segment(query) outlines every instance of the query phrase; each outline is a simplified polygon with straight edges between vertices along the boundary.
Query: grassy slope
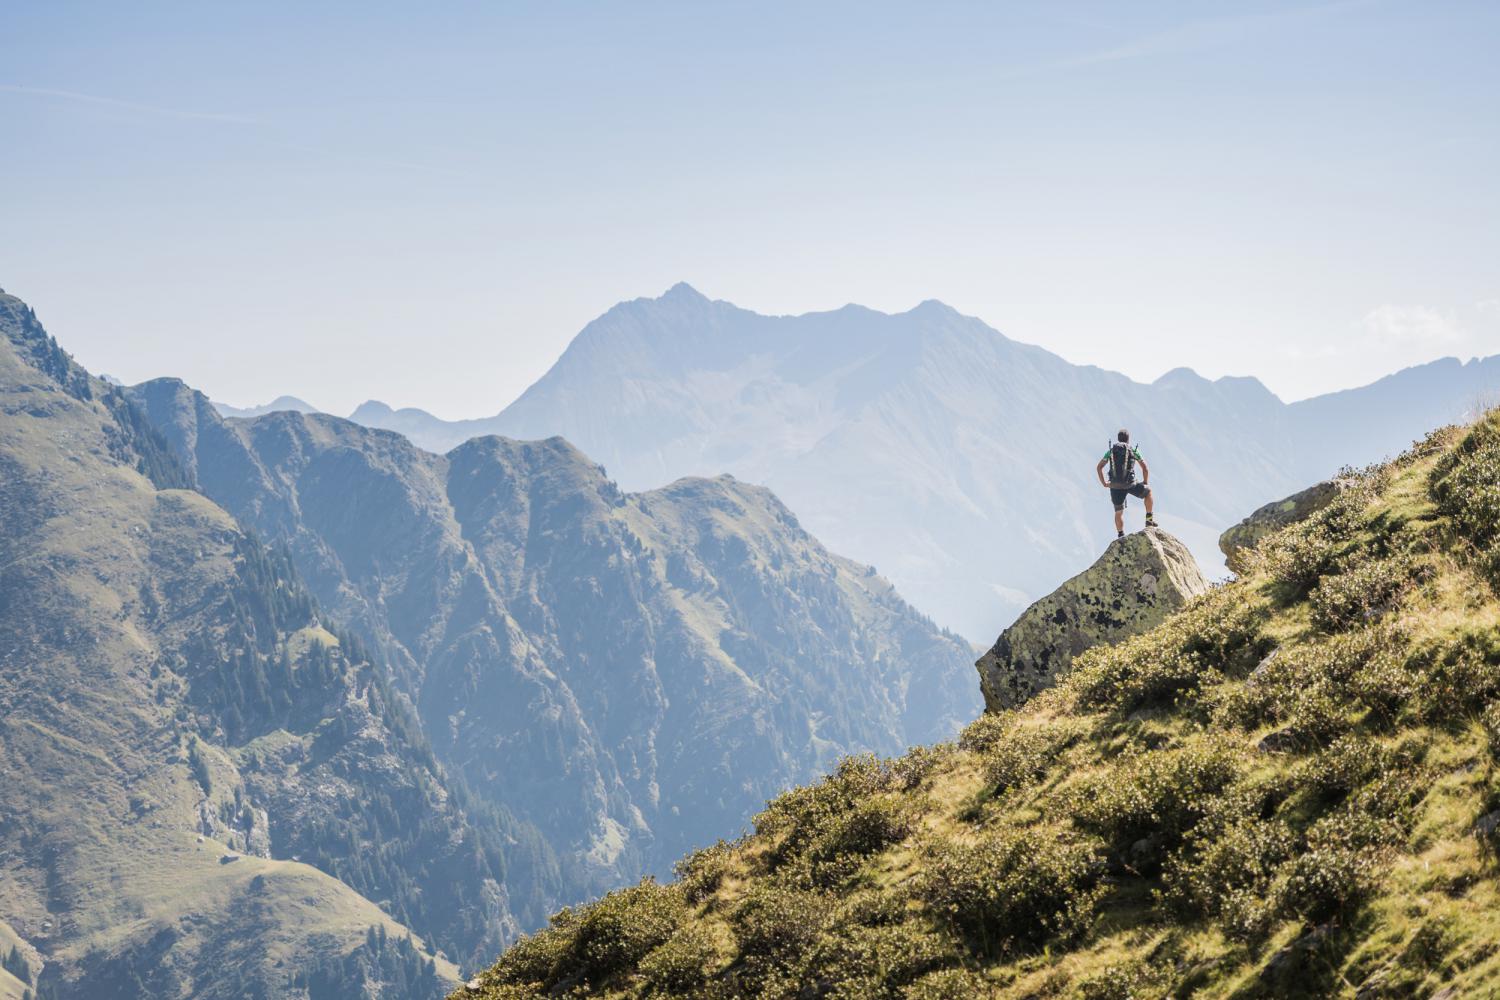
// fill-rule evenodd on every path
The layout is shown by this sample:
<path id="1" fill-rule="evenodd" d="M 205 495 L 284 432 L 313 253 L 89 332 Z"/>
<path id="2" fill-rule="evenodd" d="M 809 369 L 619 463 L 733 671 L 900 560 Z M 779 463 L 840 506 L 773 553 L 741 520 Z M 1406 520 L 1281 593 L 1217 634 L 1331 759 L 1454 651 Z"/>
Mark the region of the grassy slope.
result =
<path id="1" fill-rule="evenodd" d="M 463 996 L 511 1000 L 535 996 L 1139 997 L 1410 996 L 1453 985 L 1462 997 L 1500 992 L 1500 928 L 1492 842 L 1475 834 L 1476 822 L 1500 805 L 1495 753 L 1500 744 L 1500 541 L 1500 413 L 1473 430 L 1440 432 L 1308 521 L 1266 539 L 1242 580 L 1218 589 L 1146 636 L 1080 657 L 1069 679 L 1015 712 L 976 721 L 957 744 L 918 750 L 895 762 L 850 761 L 826 781 L 773 801 L 747 839 L 686 858 L 672 886 L 645 883 L 554 918 L 553 927 L 516 945 Z"/>

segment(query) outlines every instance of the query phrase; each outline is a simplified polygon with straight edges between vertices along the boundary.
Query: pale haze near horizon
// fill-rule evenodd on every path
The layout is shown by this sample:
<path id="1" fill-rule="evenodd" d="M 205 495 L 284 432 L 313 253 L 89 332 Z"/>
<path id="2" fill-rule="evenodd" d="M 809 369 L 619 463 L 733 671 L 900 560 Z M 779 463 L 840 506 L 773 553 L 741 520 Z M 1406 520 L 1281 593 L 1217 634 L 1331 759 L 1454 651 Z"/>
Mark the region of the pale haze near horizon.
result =
<path id="1" fill-rule="evenodd" d="M 1500 6 L 1482 3 L 1343 2 L 1314 4 L 548 5 L 222 10 L 164 3 L 129 10 L 59 3 L 9 10 L 0 44 L 0 114 L 11 153 L 0 162 L 0 286 L 32 303 L 51 332 L 87 366 L 130 382 L 175 374 L 223 402 L 250 406 L 287 392 L 338 414 L 371 397 L 453 418 L 493 415 L 540 375 L 584 324 L 619 300 L 660 293 L 677 280 L 761 313 L 795 313 L 856 303 L 895 312 L 936 297 L 1018 339 L 1146 381 L 1183 364 L 1208 376 L 1254 374 L 1286 400 L 1359 384 L 1432 357 L 1500 354 L 1500 197 L 1492 174 L 1500 147 Z"/>

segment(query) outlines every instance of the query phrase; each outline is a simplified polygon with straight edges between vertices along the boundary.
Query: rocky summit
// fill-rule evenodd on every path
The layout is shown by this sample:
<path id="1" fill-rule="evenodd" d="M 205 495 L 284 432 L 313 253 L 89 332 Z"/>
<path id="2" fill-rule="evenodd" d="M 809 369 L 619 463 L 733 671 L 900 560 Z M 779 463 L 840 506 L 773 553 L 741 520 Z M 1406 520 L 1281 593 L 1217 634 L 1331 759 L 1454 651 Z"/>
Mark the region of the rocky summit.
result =
<path id="1" fill-rule="evenodd" d="M 976 662 L 987 710 L 998 711 L 1021 704 L 1038 691 L 1051 686 L 1079 654 L 1096 645 L 1116 642 L 1151 629 L 1209 586 L 1185 544 L 1162 529 L 1153 528 L 1115 540 L 1094 564 L 1031 606 L 1001 634 L 991 649 Z"/>

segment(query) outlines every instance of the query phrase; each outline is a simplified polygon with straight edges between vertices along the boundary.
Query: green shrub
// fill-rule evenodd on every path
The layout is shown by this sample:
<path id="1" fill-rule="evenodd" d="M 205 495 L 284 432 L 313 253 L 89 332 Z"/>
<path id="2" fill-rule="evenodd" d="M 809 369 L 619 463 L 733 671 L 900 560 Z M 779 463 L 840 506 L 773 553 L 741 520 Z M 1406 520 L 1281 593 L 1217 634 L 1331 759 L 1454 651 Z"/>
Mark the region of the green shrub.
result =
<path id="1" fill-rule="evenodd" d="M 905 1000 L 980 1000 L 995 994 L 992 985 L 979 974 L 966 969 L 954 968 L 928 973 L 904 989 L 901 995 Z"/>
<path id="2" fill-rule="evenodd" d="M 901 802 L 884 794 L 856 802 L 842 815 L 830 818 L 823 829 L 807 849 L 805 857 L 812 884 L 829 888 L 842 881 L 860 867 L 863 859 L 906 837 L 911 829 L 911 820 Z"/>
<path id="3" fill-rule="evenodd" d="M 517 985 L 554 983 L 570 953 L 577 922 L 577 910 L 565 908 L 551 918 L 550 926 L 533 934 L 523 936 L 505 951 L 489 975 L 496 983 Z"/>
<path id="4" fill-rule="evenodd" d="M 1170 995 L 1162 971 L 1141 960 L 1133 960 L 1109 965 L 1080 979 L 1077 985 L 1076 996 L 1081 1000 L 1155 1000 Z"/>
<path id="5" fill-rule="evenodd" d="M 1181 913 L 1215 919 L 1231 937 L 1254 940 L 1268 929 L 1275 914 L 1266 900 L 1280 866 L 1292 857 L 1300 838 L 1283 822 L 1251 816 L 1236 816 L 1205 823 L 1194 830 L 1180 850 L 1168 859 L 1163 871 L 1163 898 Z"/>
<path id="6" fill-rule="evenodd" d="M 580 911 L 566 962 L 570 972 L 594 985 L 635 965 L 651 951 L 669 939 L 686 918 L 686 905 L 680 893 L 673 887 L 660 885 L 648 878 L 636 886 L 614 891 Z"/>
<path id="7" fill-rule="evenodd" d="M 1381 862 L 1379 852 L 1333 844 L 1310 847 L 1296 856 L 1285 867 L 1278 888 L 1278 902 L 1283 912 L 1315 924 L 1320 924 L 1345 914 L 1370 894 L 1377 881 Z"/>
<path id="8" fill-rule="evenodd" d="M 1500 637 L 1489 631 L 1475 632 L 1471 631 L 1437 649 L 1424 650 L 1420 657 L 1427 662 L 1422 690 L 1423 712 L 1431 721 L 1452 723 L 1467 719 L 1482 711 L 1487 704 L 1500 697 L 1500 641 Z"/>
<path id="9" fill-rule="evenodd" d="M 775 959 L 785 961 L 801 953 L 813 942 L 830 919 L 830 904 L 826 898 L 815 892 L 773 885 L 755 885 L 732 914 L 732 922 L 741 955 Z"/>
<path id="10" fill-rule="evenodd" d="M 1333 801 L 1341 800 L 1357 789 L 1384 776 L 1410 770 L 1414 763 L 1410 758 L 1391 749 L 1370 737 L 1344 736 L 1311 758 L 1299 769 L 1299 777 L 1326 800 Z"/>
<path id="11" fill-rule="evenodd" d="M 680 928 L 670 937 L 641 960 L 640 971 L 649 995 L 668 996 L 680 995 L 696 990 L 705 983 L 720 958 L 712 936 L 702 925 L 689 924 Z"/>
<path id="12" fill-rule="evenodd" d="M 1194 690 L 1251 664 L 1261 653 L 1259 629 L 1265 609 L 1248 599 L 1248 591 L 1236 584 L 1210 591 L 1152 630 L 1114 645 L 1100 645 L 1084 652 L 1075 660 L 1066 684 L 1083 708 L 1110 707 L 1122 712 L 1171 703 L 1181 693 Z"/>
<path id="13" fill-rule="evenodd" d="M 1212 805 L 1213 797 L 1226 788 L 1239 774 L 1239 754 L 1232 744 L 1219 739 L 1203 739 L 1181 747 L 1152 751 L 1128 751 L 1120 756 L 1108 771 L 1088 782 L 1075 799 L 1074 816 L 1078 822 L 1102 835 L 1109 844 L 1120 846 L 1154 835 L 1163 849 L 1172 846 Z"/>
<path id="14" fill-rule="evenodd" d="M 1012 726 L 992 741 L 982 756 L 987 783 L 998 792 L 1023 787 L 1041 779 L 1065 746 L 1076 737 L 1076 729 L 1057 723 L 1044 723 L 1031 725 L 1018 724 Z"/>
<path id="15" fill-rule="evenodd" d="M 824 985 L 824 996 L 854 998 L 900 996 L 899 989 L 939 966 L 952 963 L 958 956 L 949 940 L 925 928 L 916 920 L 873 927 L 859 925 L 840 927 L 821 936 L 811 949 L 804 964 L 807 980 L 816 979 Z"/>
<path id="16" fill-rule="evenodd" d="M 1500 702 L 1493 702 L 1483 710 L 1481 719 L 1491 757 L 1500 762 Z"/>
<path id="17" fill-rule="evenodd" d="M 1256 561 L 1275 580 L 1299 594 L 1307 591 L 1328 571 L 1339 552 L 1340 546 L 1356 532 L 1364 521 L 1364 512 L 1381 488 L 1383 480 L 1379 473 L 1368 471 L 1360 473 L 1344 470 L 1339 477 L 1351 483 L 1326 506 L 1305 519 L 1273 533 L 1262 540 L 1257 548 Z"/>
<path id="18" fill-rule="evenodd" d="M 720 839 L 716 844 L 697 851 L 679 860 L 674 867 L 674 873 L 679 880 L 679 886 L 687 901 L 696 905 L 715 893 L 733 862 L 734 846 Z"/>
<path id="19" fill-rule="evenodd" d="M 890 764 L 872 755 L 862 755 L 843 759 L 833 774 L 818 783 L 791 789 L 772 801 L 753 821 L 758 835 L 775 843 L 769 859 L 775 868 L 801 856 L 814 841 L 837 824 L 857 805 L 894 785 Z"/>
<path id="20" fill-rule="evenodd" d="M 1471 543 L 1474 564 L 1495 588 L 1500 589 L 1500 410 L 1492 410 L 1465 435 L 1456 447 L 1441 459 L 1434 468 L 1429 484 L 1430 491 L 1441 512 L 1448 517 L 1458 534 Z"/>
<path id="21" fill-rule="evenodd" d="M 1373 618 L 1389 609 L 1414 575 L 1414 567 L 1410 560 L 1403 557 L 1370 558 L 1360 557 L 1347 562 L 1321 579 L 1308 595 L 1311 622 L 1317 627 L 1332 632 L 1343 630 Z"/>
<path id="22" fill-rule="evenodd" d="M 896 787 L 905 791 L 911 791 L 920 786 L 924 780 L 938 768 L 952 758 L 956 747 L 951 743 L 941 743 L 928 746 L 920 746 L 909 749 L 906 754 L 891 761 L 890 768 L 892 779 Z"/>
<path id="23" fill-rule="evenodd" d="M 983 755 L 1014 725 L 1020 714 L 1013 710 L 998 712 L 986 712 L 962 730 L 958 740 L 959 749 Z"/>
<path id="24" fill-rule="evenodd" d="M 1097 883 L 1098 869 L 1093 845 L 1066 840 L 1052 832 L 1029 829 L 1002 829 L 988 833 L 974 844 L 942 840 L 929 848 L 926 865 L 916 882 L 914 893 L 942 919 L 951 923 L 977 950 L 992 955 L 1037 948 L 1052 938 L 1068 939 L 1087 927 L 1104 892 Z"/>

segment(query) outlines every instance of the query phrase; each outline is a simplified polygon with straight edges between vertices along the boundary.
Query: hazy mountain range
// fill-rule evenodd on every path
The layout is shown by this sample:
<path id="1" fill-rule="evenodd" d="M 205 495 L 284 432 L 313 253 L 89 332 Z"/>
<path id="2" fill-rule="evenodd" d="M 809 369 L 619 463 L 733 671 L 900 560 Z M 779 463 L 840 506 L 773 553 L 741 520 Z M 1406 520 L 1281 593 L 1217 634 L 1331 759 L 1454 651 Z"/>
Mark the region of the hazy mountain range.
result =
<path id="1" fill-rule="evenodd" d="M 0 896 L 0 946 L 18 948 L 49 997 L 428 997 L 555 908 L 666 867 L 686 849 L 736 834 L 767 798 L 860 750 L 887 753 L 950 735 L 980 709 L 969 646 L 911 609 L 875 571 L 828 552 L 768 490 L 726 477 L 684 480 L 644 493 L 625 493 L 567 441 L 476 438 L 440 457 L 395 434 L 324 415 L 284 411 L 226 419 L 200 394 L 172 378 L 121 388 L 88 375 L 56 344 L 21 300 L 0 294 Z"/>
<path id="2" fill-rule="evenodd" d="M 1130 427 L 1150 464 L 1164 523 L 1188 543 L 1207 568 L 1221 564 L 1215 545 L 1218 532 L 1254 508 L 1353 463 L 1364 464 L 1399 450 L 1423 432 L 1459 416 L 1500 385 L 1500 357 L 1462 364 L 1451 358 L 1403 371 L 1364 387 L 1286 405 L 1254 378 L 1205 379 L 1179 368 L 1148 385 L 1014 341 L 934 300 L 894 316 L 856 306 L 794 317 L 759 315 L 678 285 L 659 298 L 622 302 L 586 327 L 542 378 L 494 418 L 448 422 L 421 411 L 366 402 L 350 419 L 400 432 L 425 448 L 442 451 L 480 433 L 527 438 L 560 434 L 604 465 L 625 488 L 647 488 L 678 476 L 726 473 L 773 488 L 813 533 L 834 549 L 878 566 L 916 606 L 975 641 L 988 643 L 1025 606 L 1091 560 L 1112 534 L 1109 506 L 1092 469 L 1116 428 Z"/>

